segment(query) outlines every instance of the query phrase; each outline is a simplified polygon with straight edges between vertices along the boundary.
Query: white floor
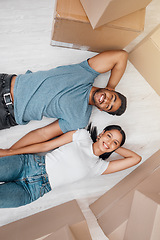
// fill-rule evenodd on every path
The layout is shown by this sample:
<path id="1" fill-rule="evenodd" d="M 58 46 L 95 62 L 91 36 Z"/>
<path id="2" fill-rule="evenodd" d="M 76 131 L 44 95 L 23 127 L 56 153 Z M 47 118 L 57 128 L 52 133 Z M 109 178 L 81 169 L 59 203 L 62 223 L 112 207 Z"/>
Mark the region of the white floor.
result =
<path id="1" fill-rule="evenodd" d="M 96 54 L 91 52 L 54 47 L 50 47 L 50 41 L 53 15 L 54 1 L 50 0 L 0 0 L 0 72 L 13 73 L 23 73 L 28 69 L 33 71 L 49 69 L 57 66 L 80 62 Z M 150 156 L 160 148 L 160 98 L 150 86 L 128 61 L 126 72 L 117 88 L 117 90 L 125 94 L 128 99 L 128 107 L 126 113 L 120 117 L 114 117 L 94 109 L 92 114 L 91 119 L 98 127 L 99 131 L 108 124 L 118 124 L 123 127 L 127 135 L 127 140 L 125 146 L 137 152 L 142 156 L 142 163 Z M 89 179 L 70 185 L 56 189 L 37 201 L 29 205 L 15 209 L 0 209 L 0 226 L 4 225 L 11 222 L 51 207 L 76 198 L 87 220 L 93 240 L 103 240 L 107 239 L 98 225 L 95 218 L 90 210 L 88 206 L 99 197 L 132 171 L 134 168 L 106 176 L 101 176 L 94 179 Z M 8 130 L 0 130 L 0 147 L 3 148 L 10 146 L 26 133 L 31 130 L 47 124 L 53 120 L 49 119 L 45 119 L 40 122 L 34 121 L 25 126 L 18 126 Z M 125 49 L 129 51 L 155 27 L 160 23 L 160 0 L 154 0 L 147 8 L 145 31 Z M 100 76 L 95 82 L 95 86 L 105 86 L 109 74 L 105 74 Z M 116 154 L 110 158 L 117 158 Z"/>

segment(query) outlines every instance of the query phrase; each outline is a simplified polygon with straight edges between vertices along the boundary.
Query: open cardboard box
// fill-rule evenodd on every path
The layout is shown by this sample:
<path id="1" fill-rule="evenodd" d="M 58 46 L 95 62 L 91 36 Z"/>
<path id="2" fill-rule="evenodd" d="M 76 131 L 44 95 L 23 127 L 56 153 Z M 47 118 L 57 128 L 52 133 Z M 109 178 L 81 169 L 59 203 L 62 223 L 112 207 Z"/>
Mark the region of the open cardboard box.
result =
<path id="1" fill-rule="evenodd" d="M 160 150 L 154 154 L 147 160 L 138 167 L 131 173 L 111 189 L 92 204 L 91 203 L 90 207 L 96 217 L 99 224 L 102 229 L 106 235 L 110 240 L 123 240 L 132 204 L 132 202 L 135 190 L 139 187 L 142 182 L 154 172 L 156 168 L 160 166 Z M 117 239 L 116 236 L 120 236 Z"/>
<path id="2" fill-rule="evenodd" d="M 0 228 L 0 239 L 7 240 L 33 240 L 46 237 L 52 233 L 56 232 L 54 236 L 59 235 L 64 236 L 64 229 L 65 225 L 69 225 L 68 234 L 68 239 L 85 240 L 92 240 L 89 231 L 88 226 L 84 217 L 76 201 L 77 200 L 73 200 L 41 212 L 25 218 L 6 225 L 1 227 Z"/>
<path id="3" fill-rule="evenodd" d="M 155 201 L 155 198 L 146 194 L 141 193 L 141 192 L 136 190 L 134 196 L 130 214 L 126 228 L 125 234 L 124 236 L 124 240 L 133 240 L 137 239 L 146 240 L 159 240 L 160 238 L 160 196 L 157 195 L 157 199 Z"/>
<path id="4" fill-rule="evenodd" d="M 112 22 L 106 25 L 95 30 L 93 30 L 84 10 L 79 0 L 58 0 L 57 2 L 54 20 L 53 22 L 52 37 L 51 45 L 79 49 L 87 50 L 95 52 L 100 52 L 112 49 L 122 49 L 125 47 L 142 32 L 144 28 L 145 16 L 145 9 L 142 9 L 129 15 Z"/>
<path id="5" fill-rule="evenodd" d="M 160 69 L 159 65 L 160 61 L 160 25 L 158 25 L 152 32 L 135 47 L 129 54 L 129 60 L 145 79 L 153 88 L 160 96 Z"/>
<path id="6" fill-rule="evenodd" d="M 46 240 L 76 240 L 76 239 L 73 234 L 69 226 L 67 225 L 63 227 L 50 235 L 43 239 Z"/>
<path id="7" fill-rule="evenodd" d="M 137 190 L 135 191 L 131 209 L 125 233 L 124 240 L 133 240 L 137 239 L 146 240 L 159 240 L 160 238 L 160 183 L 160 165 L 150 176 L 137 186 Z"/>
<path id="8" fill-rule="evenodd" d="M 120 18 L 136 11 L 146 7 L 151 1 L 152 0 L 80 0 L 89 19 L 93 28 L 94 29 L 112 21 Z"/>

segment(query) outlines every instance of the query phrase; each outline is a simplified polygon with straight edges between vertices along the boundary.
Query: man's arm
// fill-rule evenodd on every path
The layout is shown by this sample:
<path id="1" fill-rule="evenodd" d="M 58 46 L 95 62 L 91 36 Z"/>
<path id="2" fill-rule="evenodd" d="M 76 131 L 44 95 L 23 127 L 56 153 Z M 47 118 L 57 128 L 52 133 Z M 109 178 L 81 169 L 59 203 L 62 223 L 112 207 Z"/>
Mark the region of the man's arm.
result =
<path id="1" fill-rule="evenodd" d="M 92 69 L 93 68 L 96 71 L 100 73 L 104 73 L 110 71 L 111 69 L 111 74 L 107 85 L 106 88 L 115 89 L 120 80 L 123 75 L 126 68 L 128 56 L 128 54 L 126 51 L 122 50 L 110 50 L 112 51 L 107 51 L 99 54 L 93 57 L 88 60 L 88 63 Z"/>
<path id="2" fill-rule="evenodd" d="M 27 134 L 23 137 L 10 148 L 11 149 L 17 149 L 34 144 L 35 144 L 48 141 L 48 140 L 61 135 L 63 134 L 62 130 L 60 129 L 59 122 L 57 119 L 56 121 L 46 126 L 32 131 Z"/>

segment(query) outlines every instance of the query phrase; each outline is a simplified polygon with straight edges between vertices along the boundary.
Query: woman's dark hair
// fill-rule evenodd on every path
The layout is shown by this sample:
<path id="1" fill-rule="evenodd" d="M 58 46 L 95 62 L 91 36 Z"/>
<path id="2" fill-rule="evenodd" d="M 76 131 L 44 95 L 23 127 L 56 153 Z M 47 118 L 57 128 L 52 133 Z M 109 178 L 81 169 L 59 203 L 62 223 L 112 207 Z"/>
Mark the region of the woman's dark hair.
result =
<path id="1" fill-rule="evenodd" d="M 120 132 L 122 136 L 122 140 L 120 146 L 122 146 L 124 144 L 126 137 L 125 133 L 120 126 L 116 125 L 110 125 L 108 126 L 103 129 L 105 132 L 108 131 L 109 131 L 114 129 L 119 131 Z M 89 132 L 94 143 L 95 141 L 96 143 L 97 137 L 97 127 L 93 126 L 92 127 L 92 123 L 90 123 L 87 128 L 87 129 Z M 114 151 L 107 153 L 105 153 L 99 156 L 101 158 L 104 160 L 108 158 Z"/>

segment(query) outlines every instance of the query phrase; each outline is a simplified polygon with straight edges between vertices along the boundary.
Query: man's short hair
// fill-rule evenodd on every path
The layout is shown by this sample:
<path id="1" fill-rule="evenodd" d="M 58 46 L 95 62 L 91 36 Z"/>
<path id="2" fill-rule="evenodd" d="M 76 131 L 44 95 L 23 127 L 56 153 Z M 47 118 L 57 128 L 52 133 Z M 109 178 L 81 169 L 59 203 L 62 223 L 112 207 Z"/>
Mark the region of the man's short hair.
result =
<path id="1" fill-rule="evenodd" d="M 121 115 L 125 112 L 127 105 L 127 98 L 122 94 L 116 91 L 115 92 L 114 90 L 115 94 L 116 92 L 119 97 L 121 101 L 121 106 L 118 108 L 120 109 L 118 109 L 114 112 L 108 112 L 109 114 L 114 115 L 120 116 Z"/>

